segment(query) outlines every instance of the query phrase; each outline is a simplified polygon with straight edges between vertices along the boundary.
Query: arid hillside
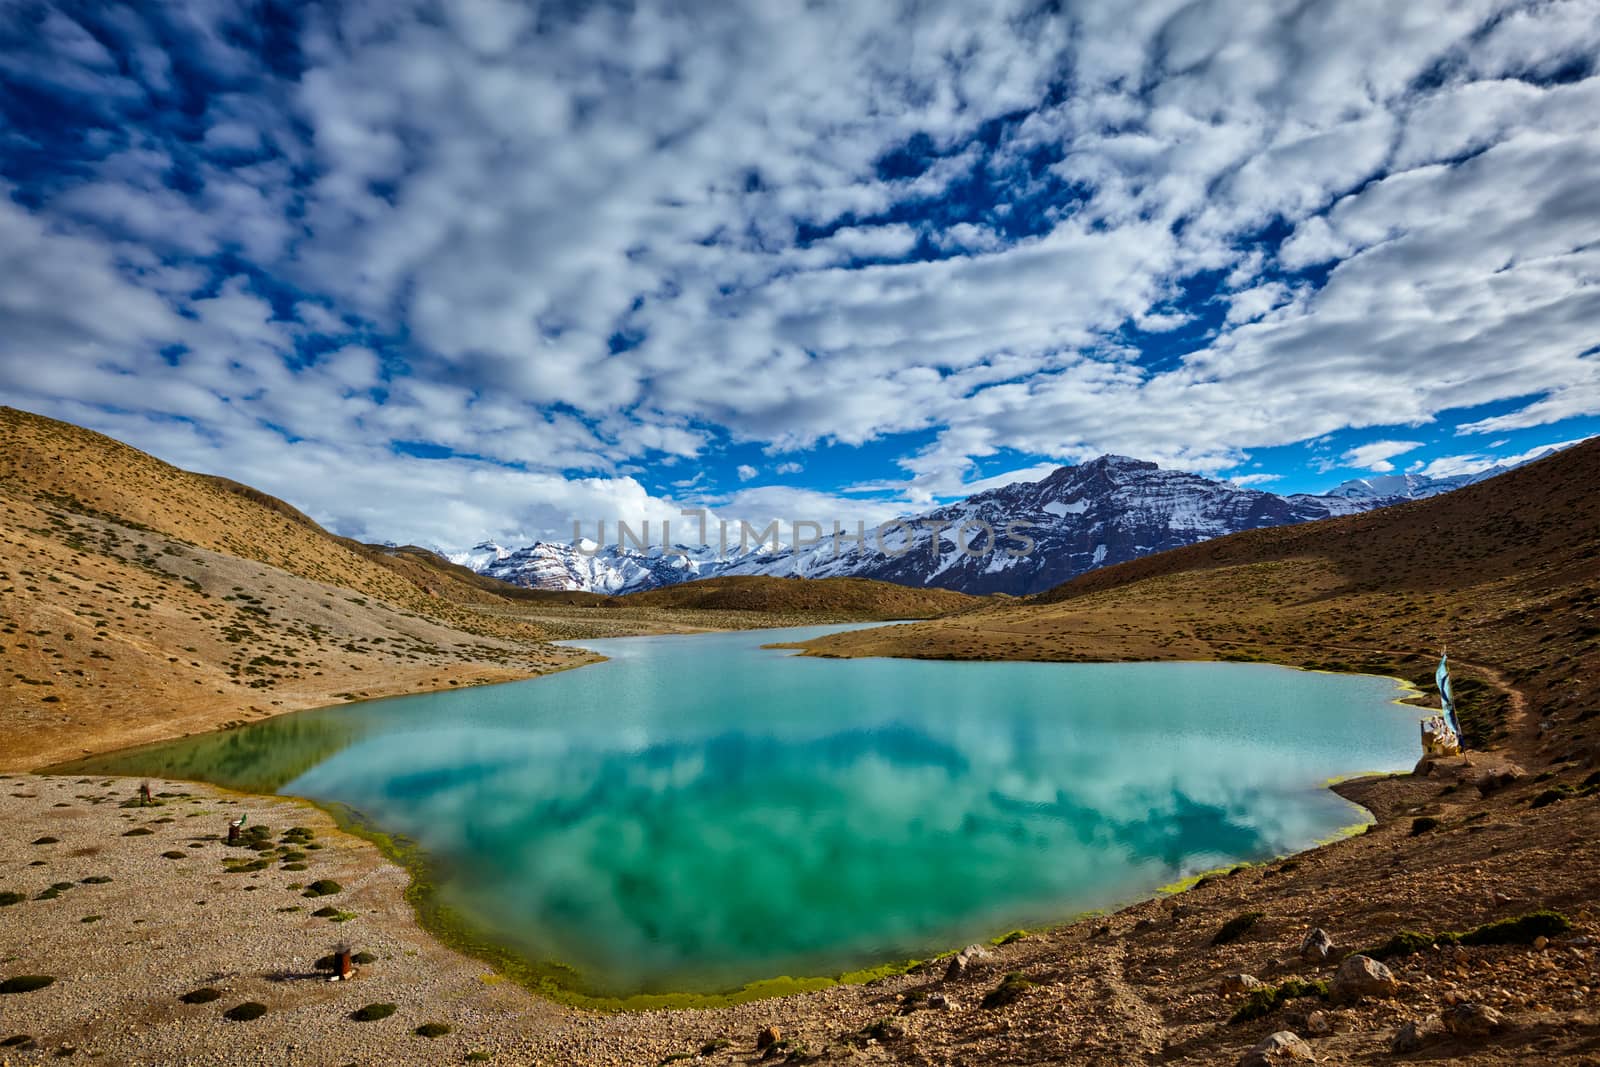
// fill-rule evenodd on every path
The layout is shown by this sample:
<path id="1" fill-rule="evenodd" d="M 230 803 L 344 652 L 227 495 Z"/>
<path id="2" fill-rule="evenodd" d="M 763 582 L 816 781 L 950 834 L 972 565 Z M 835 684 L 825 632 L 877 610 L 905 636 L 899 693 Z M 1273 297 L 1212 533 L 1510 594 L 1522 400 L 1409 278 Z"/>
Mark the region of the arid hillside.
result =
<path id="1" fill-rule="evenodd" d="M 0 769 L 18 769 L 326 703 L 521 678 L 594 660 L 588 653 L 551 644 L 552 639 L 926 616 L 964 605 L 970 598 L 871 582 L 808 583 L 744 577 L 640 599 L 529 591 L 480 576 L 417 547 L 374 547 L 329 533 L 292 505 L 229 479 L 183 471 L 101 434 L 10 408 L 0 408 L 0 673 Z"/>
<path id="2" fill-rule="evenodd" d="M 1483 483 L 1416 503 L 1310 524 L 1248 532 L 1095 571 L 1031 599 L 987 605 L 930 622 L 831 636 L 807 644 L 813 654 L 1021 660 L 1242 659 L 1399 675 L 1430 685 L 1437 652 L 1447 646 L 1456 668 L 1466 727 L 1476 745 L 1502 740 L 1520 700 L 1536 712 L 1523 725 L 1587 750 L 1596 746 L 1600 629 L 1600 440 L 1592 441 Z"/>
<path id="3" fill-rule="evenodd" d="M 89 751 L 146 741 L 338 700 L 524 677 L 585 660 L 584 654 L 544 643 L 545 631 L 524 620 L 476 609 L 507 600 L 444 573 L 333 536 L 285 503 L 234 483 L 180 470 L 99 434 L 10 409 L 0 409 L 0 642 L 0 761 L 8 768 L 31 767 Z"/>

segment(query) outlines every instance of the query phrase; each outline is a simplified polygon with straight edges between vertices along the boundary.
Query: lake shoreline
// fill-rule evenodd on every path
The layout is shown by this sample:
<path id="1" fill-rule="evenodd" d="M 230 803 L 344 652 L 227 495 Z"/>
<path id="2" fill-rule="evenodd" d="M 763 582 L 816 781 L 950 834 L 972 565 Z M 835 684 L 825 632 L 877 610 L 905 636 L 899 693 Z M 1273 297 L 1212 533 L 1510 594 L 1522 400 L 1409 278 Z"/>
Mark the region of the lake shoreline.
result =
<path id="1" fill-rule="evenodd" d="M 898 959 L 860 964 L 862 968 L 844 974 L 759 978 L 742 986 L 719 992 L 673 992 L 613 996 L 586 991 L 580 972 L 560 963 L 533 959 L 512 949 L 439 902 L 427 855 L 413 843 L 390 832 L 345 804 L 306 800 L 327 813 L 343 831 L 376 846 L 389 861 L 407 872 L 411 879 L 405 894 L 419 922 L 444 945 L 470 954 L 540 996 L 573 1007 L 604 1010 L 702 1009 L 815 991 L 837 985 L 874 981 L 915 968 L 919 960 Z M 1179 891 L 1210 875 L 1251 864 L 1242 860 L 1224 867 L 1193 871 L 1174 882 L 1137 889 L 1089 911 L 1078 911 L 1033 927 L 1034 933 L 1068 927 L 1088 916 L 1102 915 Z M 1318 838 L 1313 847 L 1365 829 L 1373 814 L 1336 788 L 1332 791 L 1356 805 L 1360 818 Z M 582 665 L 604 662 L 606 657 L 592 644 L 580 640 L 568 643 L 596 657 Z M 60 773 L 102 773 L 103 768 L 83 767 L 75 762 L 52 769 Z M 949 943 L 934 958 L 953 953 L 960 944 Z M 997 939 L 1006 932 L 997 926 L 988 936 Z M 773 643 L 760 645 L 762 649 L 783 646 Z"/>

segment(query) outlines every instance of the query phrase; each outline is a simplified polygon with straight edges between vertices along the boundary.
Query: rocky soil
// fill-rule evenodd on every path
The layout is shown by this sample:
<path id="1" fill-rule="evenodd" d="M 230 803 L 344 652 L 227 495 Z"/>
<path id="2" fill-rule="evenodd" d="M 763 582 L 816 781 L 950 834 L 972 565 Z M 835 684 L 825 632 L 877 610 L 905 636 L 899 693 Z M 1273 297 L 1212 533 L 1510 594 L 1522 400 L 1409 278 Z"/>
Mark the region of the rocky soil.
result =
<path id="1" fill-rule="evenodd" d="M 1600 1063 L 1600 866 L 1594 862 L 1600 795 L 1583 795 L 1590 773 L 1566 764 L 1544 780 L 1482 758 L 1441 762 L 1426 775 L 1362 780 L 1339 787 L 1380 817 L 1368 832 L 1295 857 L 1208 878 L 1185 892 L 998 946 L 982 946 L 887 980 L 717 1010 L 599 1014 L 563 1007 L 529 994 L 427 936 L 402 897 L 407 876 L 366 843 L 339 833 L 324 813 L 296 801 L 239 796 L 186 783 L 151 782 L 159 806 L 137 807 L 137 780 L 23 776 L 0 778 L 0 891 L 22 898 L 0 908 L 0 981 L 35 974 L 56 979 L 39 990 L 0 995 L 0 1064 L 43 1064 L 70 1055 L 117 1064 L 285 1063 L 722 1064 L 762 1063 L 1073 1064 L 1292 1062 L 1309 1052 L 1319 1063 Z M 1572 924 L 1515 944 L 1443 944 L 1369 963 L 1351 957 L 1411 930 L 1436 938 L 1548 908 Z M 331 983 L 316 962 L 342 944 L 366 954 L 352 981 Z M 255 841 L 263 851 L 225 845 L 226 824 L 240 814 L 270 831 Z M 224 1012 L 251 1001 L 266 1007 L 260 1019 L 230 1022 Z M 368 1004 L 395 1004 L 394 1014 L 371 1022 L 351 1017 Z M 303 895 L 321 878 L 339 883 L 327 897 Z M 185 1003 L 183 996 L 207 988 L 220 995 L 207 1003 Z M 428 1022 L 451 1028 L 435 1039 L 414 1032 Z M 1301 949 L 1318 928 L 1332 947 Z M 1485 797 L 1473 783 L 1506 781 Z M 1229 1022 L 1250 1002 L 1255 1017 Z M 1214 944 L 1225 925 L 1238 934 Z"/>

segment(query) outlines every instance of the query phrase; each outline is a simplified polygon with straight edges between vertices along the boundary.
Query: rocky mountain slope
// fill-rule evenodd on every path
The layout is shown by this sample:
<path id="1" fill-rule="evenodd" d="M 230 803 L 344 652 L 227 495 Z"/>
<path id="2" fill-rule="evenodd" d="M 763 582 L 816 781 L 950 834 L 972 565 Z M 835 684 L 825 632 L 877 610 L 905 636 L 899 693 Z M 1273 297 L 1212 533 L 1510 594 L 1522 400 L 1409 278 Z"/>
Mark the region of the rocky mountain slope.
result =
<path id="1" fill-rule="evenodd" d="M 1435 496 L 1499 473 L 1501 469 L 1440 479 L 1408 474 L 1347 481 L 1326 494 L 1276 495 L 1126 457 L 1107 455 L 1082 465 L 1062 467 L 1038 482 L 1017 482 L 904 519 L 906 525 L 867 531 L 864 545 L 848 527 L 835 545 L 831 530 L 821 530 L 819 543 L 800 547 L 741 546 L 733 528 L 726 553 L 717 545 L 636 548 L 617 544 L 542 542 L 514 550 L 489 542 L 447 556 L 453 562 L 508 583 L 538 589 L 625 593 L 720 575 L 757 575 L 871 578 L 905 585 L 949 589 L 976 595 L 999 593 L 1021 596 L 1039 592 L 1090 570 L 1244 530 L 1293 524 L 1356 513 Z"/>

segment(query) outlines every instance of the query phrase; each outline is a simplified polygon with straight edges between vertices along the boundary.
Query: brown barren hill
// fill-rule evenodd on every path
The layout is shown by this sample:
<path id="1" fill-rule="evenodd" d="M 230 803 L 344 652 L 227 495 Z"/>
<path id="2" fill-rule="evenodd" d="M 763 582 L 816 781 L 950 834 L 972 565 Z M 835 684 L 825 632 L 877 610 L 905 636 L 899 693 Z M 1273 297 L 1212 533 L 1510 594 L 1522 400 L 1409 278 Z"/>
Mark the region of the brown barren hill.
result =
<path id="1" fill-rule="evenodd" d="M 767 576 L 728 576 L 701 580 L 630 594 L 616 599 L 623 604 L 689 610 L 720 610 L 777 612 L 877 619 L 926 618 L 963 610 L 982 602 L 977 598 L 950 590 L 914 588 L 875 580 L 855 578 L 802 579 Z"/>
<path id="2" fill-rule="evenodd" d="M 16 768 L 342 700 L 525 677 L 588 659 L 584 653 L 547 644 L 545 631 L 530 621 L 481 609 L 514 602 L 481 581 L 465 581 L 448 568 L 334 536 L 285 502 L 225 479 L 185 472 L 98 433 L 8 408 L 0 410 L 0 699 L 0 764 Z"/>

